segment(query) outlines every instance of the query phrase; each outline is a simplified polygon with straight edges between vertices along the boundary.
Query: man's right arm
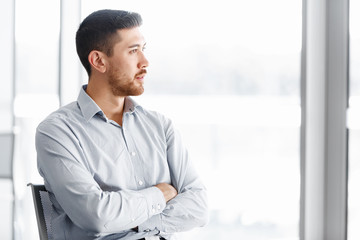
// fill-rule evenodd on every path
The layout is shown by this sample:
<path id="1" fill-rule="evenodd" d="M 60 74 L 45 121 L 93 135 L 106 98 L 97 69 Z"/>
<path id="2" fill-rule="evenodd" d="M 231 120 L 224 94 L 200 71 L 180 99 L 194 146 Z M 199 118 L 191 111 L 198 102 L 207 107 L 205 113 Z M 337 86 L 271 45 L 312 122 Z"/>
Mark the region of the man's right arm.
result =
<path id="1" fill-rule="evenodd" d="M 45 178 L 45 184 L 49 191 L 53 193 L 60 206 L 74 223 L 81 228 L 90 232 L 103 233 L 113 233 L 134 228 L 153 216 L 162 212 L 166 205 L 166 198 L 172 198 L 174 194 L 169 186 L 163 185 L 151 187 L 138 191 L 126 190 L 111 192 L 103 191 L 97 183 L 86 165 L 85 157 L 80 144 L 74 133 L 61 122 L 52 123 L 44 122 L 38 128 L 36 134 L 36 146 L 38 158 L 38 167 L 40 174 Z"/>

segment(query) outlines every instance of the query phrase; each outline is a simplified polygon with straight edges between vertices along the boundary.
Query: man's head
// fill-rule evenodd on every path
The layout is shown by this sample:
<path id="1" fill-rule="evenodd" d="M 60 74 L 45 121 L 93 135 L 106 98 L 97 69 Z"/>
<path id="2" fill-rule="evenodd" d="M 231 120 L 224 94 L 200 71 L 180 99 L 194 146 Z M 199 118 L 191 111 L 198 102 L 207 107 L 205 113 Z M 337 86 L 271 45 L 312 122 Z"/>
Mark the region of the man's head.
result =
<path id="1" fill-rule="evenodd" d="M 89 84 L 95 85 L 104 89 L 110 90 L 114 96 L 136 96 L 142 94 L 144 90 L 143 84 L 148 62 L 144 54 L 146 42 L 139 28 L 142 22 L 140 14 L 116 10 L 100 10 L 89 15 L 80 25 L 76 38 L 77 51 L 81 61 L 89 75 Z"/>
<path id="2" fill-rule="evenodd" d="M 91 14 L 83 20 L 76 34 L 76 46 L 78 55 L 89 76 L 91 75 L 91 66 L 89 62 L 88 57 L 91 51 L 96 50 L 104 53 L 108 56 L 111 57 L 113 53 L 113 48 L 115 44 L 121 40 L 121 36 L 118 34 L 118 30 L 125 29 L 129 29 L 141 26 L 142 22 L 142 19 L 140 15 L 136 13 L 119 10 L 100 10 Z"/>

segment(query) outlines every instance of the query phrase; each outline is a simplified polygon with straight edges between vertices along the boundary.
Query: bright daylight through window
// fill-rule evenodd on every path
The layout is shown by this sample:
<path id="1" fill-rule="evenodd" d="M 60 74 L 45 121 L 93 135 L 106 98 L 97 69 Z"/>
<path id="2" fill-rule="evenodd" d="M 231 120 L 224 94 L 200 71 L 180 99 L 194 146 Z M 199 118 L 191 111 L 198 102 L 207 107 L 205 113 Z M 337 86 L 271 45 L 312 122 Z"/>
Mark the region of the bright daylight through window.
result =
<path id="1" fill-rule="evenodd" d="M 360 142 L 360 67 L 359 69 L 360 61 L 360 19 L 359 17 L 360 5 L 359 1 L 350 0 L 350 21 L 349 23 L 350 29 L 350 88 L 349 111 L 348 116 L 349 140 L 349 172 L 348 195 L 348 240 L 353 240 L 360 239 L 360 230 L 358 226 L 360 219 L 360 196 L 359 192 L 360 174 L 360 150 L 359 146 Z"/>
<path id="2" fill-rule="evenodd" d="M 157 111 L 172 119 L 179 130 L 188 149 L 191 159 L 208 190 L 210 221 L 207 227 L 180 234 L 179 239 L 197 240 L 202 239 L 299 240 L 300 204 L 300 90 L 302 0 L 195 0 L 170 1 L 166 0 L 105 0 L 81 0 L 81 20 L 93 11 L 106 8 L 128 10 L 138 12 L 143 16 L 142 31 L 146 39 L 146 56 L 150 63 L 145 81 L 145 94 L 135 100 L 147 109 Z M 79 6 L 70 0 L 71 8 L 60 12 L 60 7 L 65 1 L 38 0 L 34 1 L 16 0 L 15 5 L 15 105 L 16 126 L 21 130 L 15 140 L 15 172 L 18 178 L 15 186 L 17 193 L 16 227 L 22 238 L 37 239 L 35 216 L 32 220 L 29 215 L 34 213 L 30 193 L 23 181 L 41 182 L 36 165 L 36 153 L 34 147 L 34 130 L 40 120 L 58 107 L 62 95 L 66 95 L 66 101 L 75 101 L 81 84 L 77 72 L 81 67 L 74 48 L 68 46 L 74 43 L 75 34 L 66 24 L 79 21 L 68 12 Z M 85 72 L 83 82 L 87 81 Z"/>

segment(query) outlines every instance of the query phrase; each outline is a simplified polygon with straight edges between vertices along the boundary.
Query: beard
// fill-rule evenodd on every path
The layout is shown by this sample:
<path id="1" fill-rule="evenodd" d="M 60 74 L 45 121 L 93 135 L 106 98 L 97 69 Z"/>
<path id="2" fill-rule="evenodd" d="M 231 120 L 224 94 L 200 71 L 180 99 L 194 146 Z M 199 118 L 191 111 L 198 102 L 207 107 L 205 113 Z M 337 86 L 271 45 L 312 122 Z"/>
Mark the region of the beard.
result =
<path id="1" fill-rule="evenodd" d="M 141 95 L 144 91 L 143 83 L 136 81 L 136 77 L 139 75 L 144 74 L 147 72 L 145 68 L 139 71 L 136 75 L 132 77 L 126 74 L 127 73 L 122 73 L 118 70 L 113 67 L 109 70 L 109 84 L 111 88 L 112 93 L 116 96 L 136 96 Z"/>

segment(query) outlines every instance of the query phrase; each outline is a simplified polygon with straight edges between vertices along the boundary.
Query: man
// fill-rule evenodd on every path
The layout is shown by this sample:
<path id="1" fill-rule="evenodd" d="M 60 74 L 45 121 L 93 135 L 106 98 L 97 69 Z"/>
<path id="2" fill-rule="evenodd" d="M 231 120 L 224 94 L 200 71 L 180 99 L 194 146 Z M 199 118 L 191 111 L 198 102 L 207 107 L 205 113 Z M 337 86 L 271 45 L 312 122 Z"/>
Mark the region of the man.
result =
<path id="1" fill-rule="evenodd" d="M 36 146 L 38 157 L 38 168 L 53 203 L 52 226 L 53 239 L 171 239 L 174 233 L 202 226 L 207 222 L 207 202 L 205 188 L 193 168 L 178 133 L 174 129 L 172 122 L 161 114 L 144 109 L 129 97 L 142 94 L 144 90 L 143 86 L 148 62 L 144 55 L 145 41 L 139 27 L 142 22 L 140 14 L 115 10 L 100 10 L 89 15 L 81 24 L 76 35 L 76 44 L 79 57 L 89 76 L 88 84 L 82 87 L 77 101 L 61 108 L 50 115 L 38 126 L 36 134 Z"/>

